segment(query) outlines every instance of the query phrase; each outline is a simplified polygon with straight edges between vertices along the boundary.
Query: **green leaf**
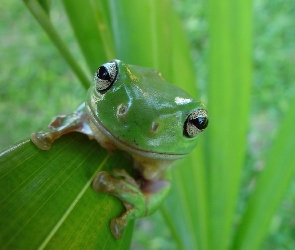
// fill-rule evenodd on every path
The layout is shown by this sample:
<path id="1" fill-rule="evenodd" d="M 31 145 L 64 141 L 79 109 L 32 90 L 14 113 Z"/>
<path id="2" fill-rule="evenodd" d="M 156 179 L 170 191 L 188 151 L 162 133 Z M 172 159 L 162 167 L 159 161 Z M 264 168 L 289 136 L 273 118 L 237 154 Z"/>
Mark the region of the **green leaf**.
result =
<path id="1" fill-rule="evenodd" d="M 1 230 L 0 246 L 5 249 L 21 249 L 28 245 L 32 249 L 40 248 L 57 249 L 129 249 L 132 232 L 132 223 L 127 227 L 122 240 L 117 240 L 112 236 L 109 226 L 111 219 L 120 215 L 124 210 L 121 202 L 112 196 L 95 193 L 90 186 L 95 174 L 102 170 L 110 171 L 112 167 L 131 166 L 130 161 L 124 158 L 120 151 L 111 157 L 95 140 L 91 141 L 84 135 L 76 133 L 71 133 L 56 140 L 50 151 L 43 151 L 36 147 L 31 141 L 27 140 L 11 147 L 0 153 L 0 214 L 0 224 Z"/>
<path id="2" fill-rule="evenodd" d="M 51 22 L 48 15 L 47 15 L 45 11 L 42 7 L 37 0 L 23 0 L 23 1 L 33 15 L 42 27 L 49 37 L 60 53 L 71 68 L 84 87 L 87 88 L 90 86 L 90 81 L 76 61 L 73 56 L 70 52 L 67 46 L 62 40 L 60 36 Z"/>
<path id="3" fill-rule="evenodd" d="M 268 232 L 270 222 L 292 181 L 295 173 L 295 158 L 294 154 L 295 142 L 295 133 L 294 126 L 295 114 L 293 108 L 295 104 L 295 96 L 290 104 L 290 107 L 280 127 L 273 145 L 269 153 L 265 167 L 257 181 L 255 189 L 248 203 L 247 209 L 242 219 L 242 221 L 237 231 L 234 244 L 233 249 L 260 249 L 261 244 Z"/>
<path id="4" fill-rule="evenodd" d="M 97 70 L 98 66 L 112 59 L 114 59 L 115 55 L 112 35 L 109 22 L 108 23 L 107 13 L 108 13 L 102 1 L 84 0 L 86 1 L 72 0 L 73 1 L 62 0 L 63 4 L 73 29 L 78 42 L 88 65 L 91 75 Z"/>
<path id="5" fill-rule="evenodd" d="M 209 1 L 208 6 L 209 36 L 210 41 L 209 50 L 209 63 L 208 106 L 210 122 L 205 135 L 206 148 L 205 149 L 206 169 L 208 181 L 209 201 L 209 227 L 208 237 L 209 249 L 226 249 L 230 243 L 230 237 L 232 233 L 232 227 L 237 201 L 242 167 L 245 159 L 246 141 L 247 135 L 250 104 L 250 95 L 252 83 L 252 11 L 251 1 L 218 0 L 216 1 Z"/>
<path id="6" fill-rule="evenodd" d="M 50 6 L 51 0 L 38 0 L 38 1 L 44 10 L 47 14 L 48 16 L 50 11 Z"/>

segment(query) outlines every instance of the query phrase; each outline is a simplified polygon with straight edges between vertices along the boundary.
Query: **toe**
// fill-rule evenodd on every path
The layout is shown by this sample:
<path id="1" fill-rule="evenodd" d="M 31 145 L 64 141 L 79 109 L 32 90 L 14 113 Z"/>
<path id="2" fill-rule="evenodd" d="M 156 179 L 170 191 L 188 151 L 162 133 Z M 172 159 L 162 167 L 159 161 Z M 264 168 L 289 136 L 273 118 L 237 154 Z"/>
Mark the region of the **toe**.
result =
<path id="1" fill-rule="evenodd" d="M 115 188 L 113 182 L 112 177 L 105 171 L 100 171 L 96 176 L 93 181 L 93 187 L 94 191 L 100 193 L 98 192 L 109 193 Z"/>
<path id="2" fill-rule="evenodd" d="M 121 239 L 124 231 L 124 229 L 126 225 L 122 219 L 120 218 L 115 218 L 113 219 L 112 219 L 110 227 L 111 229 L 111 231 L 113 235 L 116 239 Z"/>

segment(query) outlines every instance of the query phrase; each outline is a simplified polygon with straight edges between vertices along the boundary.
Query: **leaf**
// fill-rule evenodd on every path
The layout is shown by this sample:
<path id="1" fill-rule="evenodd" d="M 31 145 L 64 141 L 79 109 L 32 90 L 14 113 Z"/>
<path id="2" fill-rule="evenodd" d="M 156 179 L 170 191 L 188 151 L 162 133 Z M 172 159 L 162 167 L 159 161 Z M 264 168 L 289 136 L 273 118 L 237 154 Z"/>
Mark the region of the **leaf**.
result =
<path id="1" fill-rule="evenodd" d="M 236 233 L 233 249 L 260 249 L 263 240 L 267 234 L 271 220 L 291 183 L 294 177 L 295 171 L 295 158 L 294 154 L 295 142 L 295 133 L 294 126 L 295 114 L 293 110 L 295 103 L 295 97 L 294 97 L 289 107 L 290 107 L 280 127 L 275 140 L 271 149 L 264 169 L 257 180 L 256 186 L 249 200 L 246 211 L 243 217 L 240 225 Z"/>
<path id="2" fill-rule="evenodd" d="M 66 45 L 62 40 L 60 36 L 51 22 L 48 15 L 47 15 L 45 11 L 42 7 L 37 0 L 23 0 L 23 1 L 32 14 L 36 19 L 42 27 L 49 37 L 60 53 L 76 75 L 79 80 L 84 87 L 87 88 L 90 86 L 90 81 L 76 61 L 73 56 L 70 52 Z"/>
<path id="3" fill-rule="evenodd" d="M 110 60 L 114 59 L 115 55 L 112 35 L 109 22 L 108 23 L 107 12 L 102 1 L 87 0 L 83 1 L 75 0 L 70 1 L 62 0 L 63 4 L 73 29 L 78 42 L 88 65 L 91 75 L 97 70 L 98 66 Z M 76 18 L 78 17 L 84 17 L 82 18 Z"/>
<path id="4" fill-rule="evenodd" d="M 38 0 L 38 1 L 44 10 L 47 14 L 48 16 L 50 12 L 50 8 L 51 0 Z"/>
<path id="5" fill-rule="evenodd" d="M 130 161 L 124 158 L 121 151 L 112 156 L 108 155 L 99 145 L 96 141 L 90 141 L 86 136 L 76 133 L 70 133 L 55 141 L 50 151 L 43 151 L 37 148 L 31 141 L 27 140 L 9 148 L 0 154 L 0 211 L 1 215 L 0 220 L 1 231 L 0 246 L 5 249 L 21 249 L 27 246 L 31 249 L 41 248 L 56 249 L 86 249 L 128 249 L 130 244 L 133 225 L 128 225 L 122 239 L 117 241 L 112 235 L 109 226 L 111 219 L 120 215 L 124 210 L 121 202 L 112 196 L 95 193 L 91 187 L 91 183 L 96 173 L 102 170 L 110 171 L 112 167 L 130 166 Z"/>
<path id="6" fill-rule="evenodd" d="M 209 204 L 208 212 L 209 230 L 207 240 L 209 244 L 209 249 L 226 249 L 230 242 L 230 237 L 232 233 L 232 226 L 237 202 L 240 179 L 242 168 L 245 158 L 245 152 L 247 143 L 246 138 L 248 128 L 248 124 L 250 105 L 250 93 L 252 85 L 252 54 L 251 50 L 252 42 L 252 8 L 251 1 L 244 1 L 220 0 L 218 1 L 209 1 L 208 6 L 209 36 L 210 41 L 209 50 L 209 61 L 208 106 L 210 123 L 205 134 L 205 152 L 206 170 Z"/>

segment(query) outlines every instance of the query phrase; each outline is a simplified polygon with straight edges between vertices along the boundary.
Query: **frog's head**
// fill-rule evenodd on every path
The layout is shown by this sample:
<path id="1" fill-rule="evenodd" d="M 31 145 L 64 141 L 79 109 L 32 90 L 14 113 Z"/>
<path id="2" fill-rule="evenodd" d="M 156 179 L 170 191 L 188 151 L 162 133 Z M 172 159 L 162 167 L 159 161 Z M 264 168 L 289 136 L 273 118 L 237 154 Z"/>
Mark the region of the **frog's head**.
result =
<path id="1" fill-rule="evenodd" d="M 208 118 L 206 109 L 202 103 L 193 99 L 185 92 L 179 88 L 166 82 L 158 72 L 152 69 L 135 66 L 126 64 L 118 60 L 114 60 L 100 66 L 94 76 L 94 83 L 89 90 L 88 94 L 87 105 L 91 120 L 96 124 L 100 130 L 120 148 L 135 154 L 164 159 L 174 159 L 182 157 L 189 153 L 196 146 L 198 135 L 208 126 Z"/>

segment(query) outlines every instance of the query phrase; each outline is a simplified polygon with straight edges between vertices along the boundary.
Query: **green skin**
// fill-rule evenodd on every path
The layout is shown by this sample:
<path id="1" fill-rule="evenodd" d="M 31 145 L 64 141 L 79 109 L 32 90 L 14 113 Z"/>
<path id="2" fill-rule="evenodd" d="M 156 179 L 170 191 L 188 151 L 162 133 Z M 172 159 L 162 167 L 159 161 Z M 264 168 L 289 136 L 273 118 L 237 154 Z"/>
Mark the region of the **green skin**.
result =
<path id="1" fill-rule="evenodd" d="M 59 116 L 48 126 L 49 130 L 31 134 L 31 139 L 41 150 L 48 150 L 55 139 L 68 132 L 77 131 L 96 139 L 102 147 L 108 150 L 120 149 L 128 152 L 134 158 L 134 168 L 141 175 L 136 180 L 125 171 L 123 167 L 113 170 L 112 176 L 104 171 L 98 173 L 93 182 L 94 191 L 113 195 L 122 201 L 126 208 L 126 212 L 119 217 L 111 220 L 111 230 L 116 239 L 122 238 L 124 229 L 130 220 L 149 215 L 157 209 L 166 197 L 170 189 L 170 181 L 165 180 L 166 169 L 176 159 L 186 156 L 197 144 L 197 136 L 189 137 L 184 135 L 184 125 L 189 115 L 196 110 L 205 110 L 203 104 L 195 100 L 182 90 L 166 82 L 157 71 L 150 69 L 126 64 L 118 60 L 103 65 L 115 65 L 115 79 L 107 90 L 97 90 L 98 83 L 96 77 L 93 85 L 89 88 L 87 101 L 79 106 L 72 114 L 65 116 Z M 198 133 L 202 132 L 207 125 L 208 121 L 206 116 L 206 125 Z M 96 76 L 100 73 L 98 69 Z"/>

